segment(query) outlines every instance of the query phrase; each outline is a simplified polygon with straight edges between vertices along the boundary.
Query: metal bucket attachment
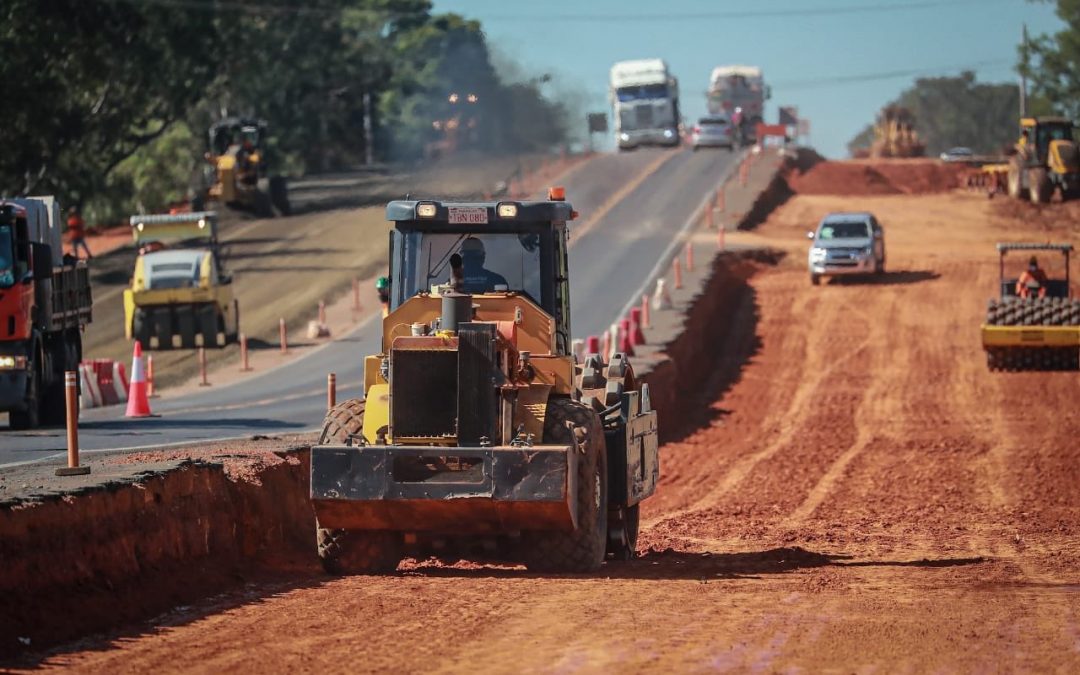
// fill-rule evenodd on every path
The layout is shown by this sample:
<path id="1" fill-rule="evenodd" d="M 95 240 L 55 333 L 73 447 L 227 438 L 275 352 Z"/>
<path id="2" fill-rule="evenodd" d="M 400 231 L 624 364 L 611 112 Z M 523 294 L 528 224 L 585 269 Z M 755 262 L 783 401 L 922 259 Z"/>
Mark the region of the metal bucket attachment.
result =
<path id="1" fill-rule="evenodd" d="M 311 448 L 311 496 L 320 525 L 329 528 L 388 530 L 448 534 L 491 534 L 519 530 L 573 530 L 576 526 L 576 482 L 578 453 L 570 446 L 497 447 L 375 446 L 324 445 Z"/>

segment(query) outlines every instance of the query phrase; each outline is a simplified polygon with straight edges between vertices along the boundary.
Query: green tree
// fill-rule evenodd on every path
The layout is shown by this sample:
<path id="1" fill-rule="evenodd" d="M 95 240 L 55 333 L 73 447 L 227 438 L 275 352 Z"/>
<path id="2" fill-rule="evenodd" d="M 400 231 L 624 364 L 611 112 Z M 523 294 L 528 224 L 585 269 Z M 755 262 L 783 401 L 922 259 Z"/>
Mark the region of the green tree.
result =
<path id="1" fill-rule="evenodd" d="M 211 15 L 120 0 L 102 2 L 79 0 L 7 0 L 0 12 L 0 81 L 4 82 L 7 103 L 0 137 L 5 151 L 0 154 L 0 189 L 7 193 L 53 192 L 76 204 L 104 188 L 107 175 L 136 150 L 161 135 L 198 100 L 215 74 L 214 53 L 215 38 Z"/>
<path id="2" fill-rule="evenodd" d="M 1033 113 L 1038 114 L 1052 111 L 1076 119 L 1080 118 L 1080 0 L 1056 0 L 1056 14 L 1065 25 L 1064 29 L 1052 35 L 1039 36 L 1019 48 L 1020 70 L 1031 82 L 1032 92 L 1043 99 L 1042 107 L 1036 99 Z"/>

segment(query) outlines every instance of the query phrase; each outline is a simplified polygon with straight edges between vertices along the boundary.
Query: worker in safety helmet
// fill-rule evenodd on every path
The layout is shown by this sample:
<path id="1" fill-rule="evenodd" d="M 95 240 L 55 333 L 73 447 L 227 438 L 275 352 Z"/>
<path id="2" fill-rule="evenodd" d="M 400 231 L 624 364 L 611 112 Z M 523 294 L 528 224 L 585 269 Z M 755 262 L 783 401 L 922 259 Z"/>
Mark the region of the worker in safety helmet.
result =
<path id="1" fill-rule="evenodd" d="M 486 253 L 483 243 L 475 237 L 468 237 L 463 242 L 460 251 L 462 266 L 462 290 L 467 293 L 483 293 L 493 291 L 497 285 L 508 286 L 507 280 L 501 275 L 485 268 Z"/>
<path id="2" fill-rule="evenodd" d="M 388 277 L 384 276 L 381 276 L 377 278 L 375 285 L 384 317 L 389 313 L 390 291 L 390 282 Z"/>
<path id="3" fill-rule="evenodd" d="M 1048 279 L 1044 271 L 1040 268 L 1036 256 L 1031 256 L 1028 267 L 1019 277 L 1016 284 L 1016 294 L 1022 298 L 1035 297 L 1045 297 L 1047 291 L 1046 284 Z"/>

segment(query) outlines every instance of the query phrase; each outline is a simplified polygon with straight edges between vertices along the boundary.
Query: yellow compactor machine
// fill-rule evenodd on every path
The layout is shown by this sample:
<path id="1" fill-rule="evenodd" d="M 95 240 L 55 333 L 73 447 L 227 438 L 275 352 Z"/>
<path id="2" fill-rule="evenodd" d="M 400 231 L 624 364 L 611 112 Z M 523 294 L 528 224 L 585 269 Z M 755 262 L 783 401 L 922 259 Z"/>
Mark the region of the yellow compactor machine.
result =
<path id="1" fill-rule="evenodd" d="M 1072 295 L 1069 267 L 1072 244 L 999 243 L 1000 273 L 999 277 L 1000 297 L 989 301 L 986 322 L 981 326 L 982 341 L 990 370 L 1080 370 L 1080 300 Z M 1044 281 L 1031 280 L 1022 288 L 1018 288 L 1019 277 L 1006 274 L 1008 253 L 1020 253 L 1026 265 L 1029 257 L 1042 252 L 1054 252 L 1063 255 L 1065 266 L 1064 278 L 1048 278 Z"/>
<path id="2" fill-rule="evenodd" d="M 659 476 L 657 423 L 647 386 L 638 382 L 626 356 L 590 354 L 577 364 L 571 350 L 567 225 L 575 213 L 555 189 L 546 201 L 461 204 L 436 201 L 392 201 L 387 216 L 395 224 L 390 243 L 390 311 L 384 319 L 380 353 L 364 358 L 364 398 L 345 401 L 328 412 L 319 445 L 312 448 L 310 490 L 316 516 L 317 551 L 325 568 L 332 573 L 372 573 L 392 571 L 404 556 L 494 557 L 523 562 L 532 570 L 582 573 L 597 569 L 605 558 L 626 559 L 635 555 L 639 503 L 653 493 Z"/>
<path id="3" fill-rule="evenodd" d="M 124 290 L 125 332 L 128 339 L 138 340 L 148 349 L 220 347 L 237 340 L 239 329 L 239 305 L 233 294 L 232 278 L 223 270 L 217 236 L 217 216 L 214 211 L 165 215 L 137 215 L 130 218 L 133 237 L 139 251 L 130 288 Z"/>

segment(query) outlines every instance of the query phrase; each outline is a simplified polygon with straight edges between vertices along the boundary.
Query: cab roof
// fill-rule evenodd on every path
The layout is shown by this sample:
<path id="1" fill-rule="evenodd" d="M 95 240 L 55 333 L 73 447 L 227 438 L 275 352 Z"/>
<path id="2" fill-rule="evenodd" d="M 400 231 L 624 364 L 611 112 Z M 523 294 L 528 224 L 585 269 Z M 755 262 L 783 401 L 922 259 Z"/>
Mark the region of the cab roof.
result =
<path id="1" fill-rule="evenodd" d="M 490 225 L 521 223 L 566 222 L 572 220 L 575 214 L 570 203 L 563 201 L 522 201 L 506 200 L 498 202 L 445 202 L 437 200 L 394 200 L 387 205 L 386 216 L 388 221 L 413 223 L 418 225 L 428 223 L 444 226 L 473 226 L 480 228 Z M 499 204 L 513 204 L 517 206 L 517 213 L 515 217 L 505 218 L 498 215 Z M 416 208 L 420 204 L 433 204 L 436 208 L 434 217 L 418 217 Z M 477 223 L 461 219 L 467 217 L 477 217 Z M 480 216 L 481 209 L 484 215 Z"/>

